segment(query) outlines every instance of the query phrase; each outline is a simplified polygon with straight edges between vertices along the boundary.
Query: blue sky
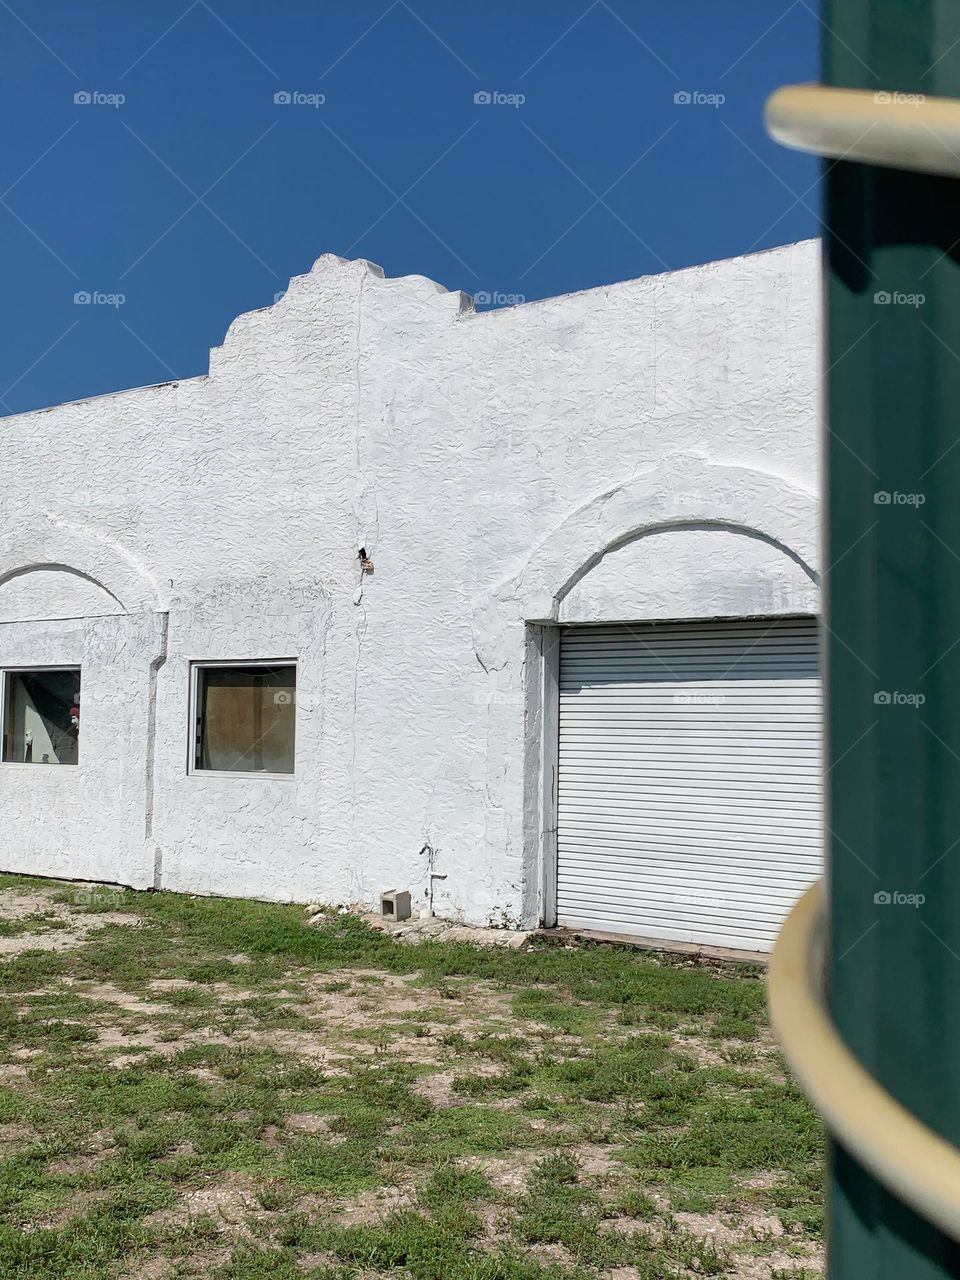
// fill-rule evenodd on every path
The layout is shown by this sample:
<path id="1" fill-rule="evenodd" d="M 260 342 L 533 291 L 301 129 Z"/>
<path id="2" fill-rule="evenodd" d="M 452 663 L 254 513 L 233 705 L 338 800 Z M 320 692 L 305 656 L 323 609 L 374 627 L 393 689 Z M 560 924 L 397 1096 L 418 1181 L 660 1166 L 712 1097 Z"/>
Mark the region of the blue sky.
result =
<path id="1" fill-rule="evenodd" d="M 203 372 L 234 315 L 266 305 L 323 252 L 369 258 L 391 275 L 418 273 L 491 300 L 545 297 L 769 247 L 817 234 L 814 161 L 779 149 L 763 135 L 762 103 L 777 84 L 815 78 L 819 19 L 802 0 L 367 0 L 0 0 L 1 98 L 6 127 L 0 142 L 0 213 L 4 319 L 0 367 L 0 414 Z"/>

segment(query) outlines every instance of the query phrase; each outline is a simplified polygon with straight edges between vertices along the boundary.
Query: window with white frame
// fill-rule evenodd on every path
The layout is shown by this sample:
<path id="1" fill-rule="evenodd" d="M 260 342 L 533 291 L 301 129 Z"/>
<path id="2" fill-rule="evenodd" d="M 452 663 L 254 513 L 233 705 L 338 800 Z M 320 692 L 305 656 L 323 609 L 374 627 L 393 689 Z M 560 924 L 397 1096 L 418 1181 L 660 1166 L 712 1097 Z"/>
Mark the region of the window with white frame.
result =
<path id="1" fill-rule="evenodd" d="M 192 771 L 289 775 L 294 773 L 296 702 L 296 663 L 291 661 L 263 661 L 242 663 L 194 663 L 192 671 L 193 742 L 191 764 Z"/>
<path id="2" fill-rule="evenodd" d="M 34 668 L 3 671 L 2 689 L 3 763 L 51 765 L 77 765 L 79 761 L 80 707 L 81 672 L 79 668 Z"/>

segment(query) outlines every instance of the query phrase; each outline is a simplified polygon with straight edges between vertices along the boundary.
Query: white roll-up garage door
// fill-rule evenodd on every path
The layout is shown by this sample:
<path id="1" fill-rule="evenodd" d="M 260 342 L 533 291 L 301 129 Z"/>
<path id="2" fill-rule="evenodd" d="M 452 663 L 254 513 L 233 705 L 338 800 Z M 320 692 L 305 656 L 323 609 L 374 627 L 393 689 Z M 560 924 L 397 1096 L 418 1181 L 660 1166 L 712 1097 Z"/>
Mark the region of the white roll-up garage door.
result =
<path id="1" fill-rule="evenodd" d="M 560 925 L 642 937 L 752 950 L 769 950 L 788 908 L 821 870 L 820 691 L 815 620 L 795 619 L 570 627 L 561 633 L 557 912 Z"/>

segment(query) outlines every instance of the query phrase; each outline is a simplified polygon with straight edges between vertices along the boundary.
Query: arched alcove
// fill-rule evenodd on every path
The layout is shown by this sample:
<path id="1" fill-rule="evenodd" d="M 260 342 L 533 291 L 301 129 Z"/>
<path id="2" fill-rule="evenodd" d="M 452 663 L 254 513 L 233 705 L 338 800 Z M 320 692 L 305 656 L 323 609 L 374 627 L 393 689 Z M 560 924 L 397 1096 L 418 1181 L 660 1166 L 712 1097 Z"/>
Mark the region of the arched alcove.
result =
<path id="1" fill-rule="evenodd" d="M 648 620 L 741 617 L 817 612 L 818 590 L 812 569 L 775 541 L 738 526 L 721 523 L 689 522 L 667 524 L 642 530 L 638 535 L 604 553 L 560 590 L 557 619 L 560 624 Z"/>
<path id="2" fill-rule="evenodd" d="M 65 521 L 34 513 L 22 522 L 12 524 L 0 556 L 0 622 L 9 622 L 157 611 L 165 607 L 156 581 L 128 550 L 99 533 Z"/>
<path id="3" fill-rule="evenodd" d="M 697 454 L 676 454 L 595 497 L 567 517 L 528 552 L 523 567 L 479 603 L 473 619 L 477 657 L 488 670 L 508 666 L 518 647 L 516 628 L 526 623 L 559 624 L 563 601 L 588 574 L 621 549 L 668 530 L 711 529 L 732 531 L 744 547 L 757 540 L 775 549 L 785 565 L 783 572 L 799 582 L 785 562 L 791 561 L 812 587 L 803 591 L 816 611 L 819 509 L 817 497 L 788 478 L 738 464 L 714 462 Z M 681 609 L 675 616 L 699 616 Z M 791 612 L 790 606 L 772 612 Z"/>
<path id="4" fill-rule="evenodd" d="M 124 606 L 109 590 L 86 574 L 66 566 L 50 565 L 30 567 L 8 575 L 0 584 L 0 623 L 103 616 L 124 613 Z"/>

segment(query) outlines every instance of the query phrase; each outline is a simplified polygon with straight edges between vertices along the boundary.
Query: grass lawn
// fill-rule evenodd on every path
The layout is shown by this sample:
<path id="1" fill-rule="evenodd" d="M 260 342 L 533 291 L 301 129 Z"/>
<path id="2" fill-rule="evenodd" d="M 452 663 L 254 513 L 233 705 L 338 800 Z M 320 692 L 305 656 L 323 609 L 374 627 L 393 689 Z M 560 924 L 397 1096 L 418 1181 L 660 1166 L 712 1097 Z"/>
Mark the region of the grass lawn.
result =
<path id="1" fill-rule="evenodd" d="M 696 1275 L 753 1280 L 809 1280 L 821 1274 L 822 1134 L 817 1119 L 790 1080 L 766 1027 L 763 984 L 756 973 L 665 963 L 631 949 L 542 947 L 519 953 L 440 943 L 400 945 L 350 916 L 332 915 L 325 927 L 308 927 L 301 907 L 83 887 L 2 875 L 0 882 L 0 1278 L 164 1280 L 202 1275 L 234 1280 L 571 1280 L 665 1280 Z"/>

